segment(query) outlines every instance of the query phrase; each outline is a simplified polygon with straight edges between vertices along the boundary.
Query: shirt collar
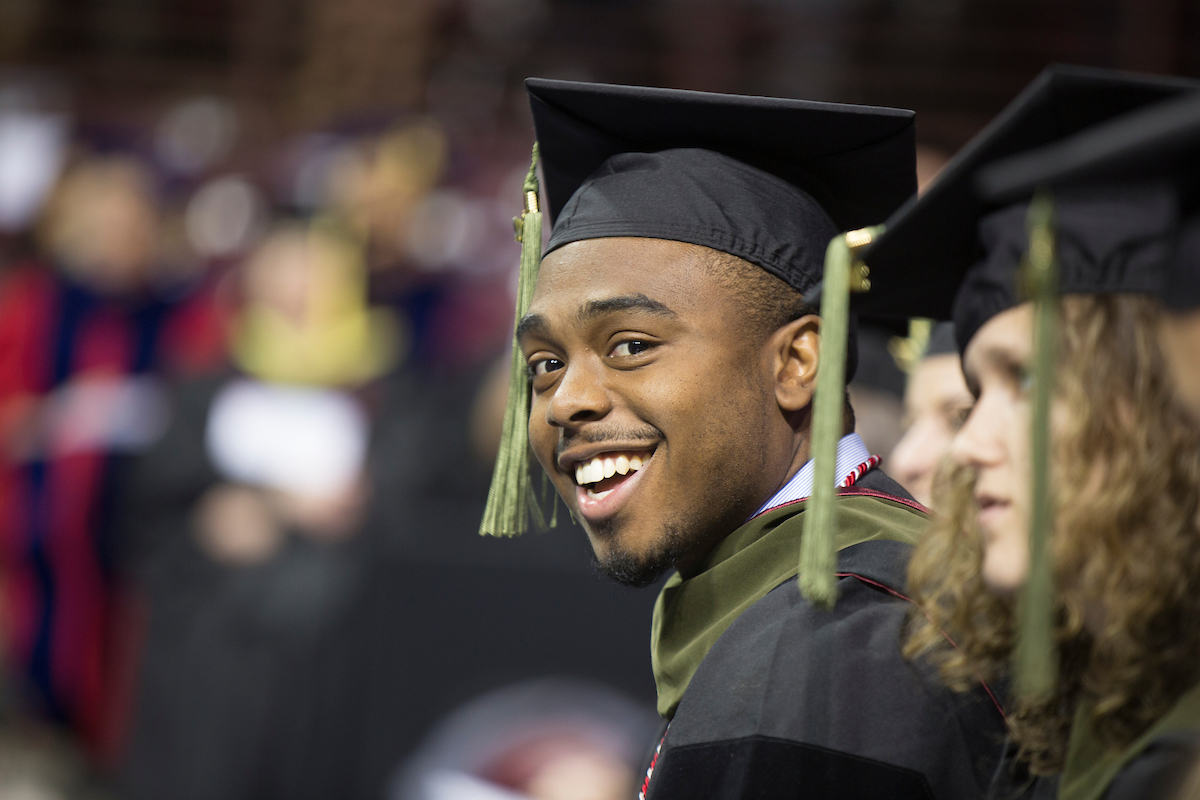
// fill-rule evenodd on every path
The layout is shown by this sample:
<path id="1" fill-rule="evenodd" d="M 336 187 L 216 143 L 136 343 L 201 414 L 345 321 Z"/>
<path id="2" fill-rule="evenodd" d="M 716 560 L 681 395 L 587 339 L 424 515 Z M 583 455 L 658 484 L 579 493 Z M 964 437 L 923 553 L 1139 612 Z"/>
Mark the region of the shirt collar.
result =
<path id="1" fill-rule="evenodd" d="M 841 438 L 837 443 L 835 466 L 835 486 L 842 486 L 846 478 L 860 470 L 864 472 L 875 465 L 869 462 L 879 460 L 873 457 L 858 433 L 849 433 Z M 796 474 L 755 512 L 752 517 L 774 507 L 810 496 L 812 491 L 814 468 L 814 461 L 810 458 Z"/>

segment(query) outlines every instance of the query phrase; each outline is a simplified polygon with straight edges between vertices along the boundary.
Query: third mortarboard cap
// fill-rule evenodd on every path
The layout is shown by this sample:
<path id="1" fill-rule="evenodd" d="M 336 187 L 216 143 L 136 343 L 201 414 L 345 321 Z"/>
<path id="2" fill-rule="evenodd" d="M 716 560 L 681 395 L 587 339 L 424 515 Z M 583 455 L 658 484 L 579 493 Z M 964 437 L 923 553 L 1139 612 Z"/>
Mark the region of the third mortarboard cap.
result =
<path id="1" fill-rule="evenodd" d="M 1053 66 L 1046 69 L 978 135 L 953 158 L 924 194 L 904 205 L 887 223 L 887 230 L 871 246 L 865 255 L 874 287 L 888 286 L 890 311 L 899 315 L 949 318 L 956 293 L 966 271 L 985 256 L 979 222 L 999 208 L 999 204 L 976 194 L 975 180 L 981 168 L 1006 157 L 1061 140 L 1090 127 L 1200 87 L 1200 83 L 1180 78 L 1139 75 L 1085 67 Z M 960 346 L 972 333 L 959 328 Z"/>
<path id="2" fill-rule="evenodd" d="M 912 112 L 897 109 L 655 88 L 535 79 L 526 80 L 540 150 L 548 210 L 554 224 L 548 250 L 576 240 L 612 236 L 638 236 L 679 240 L 711 247 L 751 261 L 806 293 L 820 281 L 826 244 L 837 232 L 880 222 L 915 191 L 915 150 Z"/>
<path id="3" fill-rule="evenodd" d="M 999 162 L 980 173 L 978 181 L 981 194 L 999 200 L 1023 196 L 1042 186 L 1058 191 L 1086 191 L 1086 187 L 1120 182 L 1128 187 L 1147 186 L 1174 193 L 1179 200 L 1183 222 L 1166 268 L 1160 296 L 1168 307 L 1181 310 L 1200 308 L 1200 183 L 1200 92 L 1193 92 L 1129 114 L 1087 130 L 1061 142 Z"/>

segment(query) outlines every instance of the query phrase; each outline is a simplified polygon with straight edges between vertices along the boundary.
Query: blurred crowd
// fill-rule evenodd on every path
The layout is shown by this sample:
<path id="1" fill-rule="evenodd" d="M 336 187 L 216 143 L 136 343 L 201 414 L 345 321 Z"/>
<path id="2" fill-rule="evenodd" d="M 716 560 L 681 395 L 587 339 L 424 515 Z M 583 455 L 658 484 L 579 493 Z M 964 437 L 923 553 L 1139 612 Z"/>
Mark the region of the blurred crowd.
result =
<path id="1" fill-rule="evenodd" d="M 426 793 L 420 796 L 564 797 L 536 763 L 581 769 L 623 794 L 652 730 L 641 730 L 653 694 L 642 642 L 653 594 L 613 592 L 589 572 L 584 537 L 560 530 L 513 544 L 480 539 L 476 533 L 498 432 L 517 253 L 511 226 L 529 156 L 525 131 L 451 129 L 434 116 L 403 116 L 295 136 L 258 164 L 237 158 L 240 110 L 217 97 L 186 98 L 140 129 L 95 128 L 76 120 L 51 85 L 17 81 L 0 87 L 0 642 L 4 668 L 0 699 L 0 798 L 342 798 L 416 795 L 397 778 L 439 718 L 472 698 L 519 683 L 527 713 L 543 698 L 555 735 L 512 733 L 507 753 L 480 754 L 507 794 Z M 613 721 L 613 701 L 637 710 Z M 425 785 L 408 768 L 407 786 Z M 577 681 L 577 693 L 552 681 Z"/>

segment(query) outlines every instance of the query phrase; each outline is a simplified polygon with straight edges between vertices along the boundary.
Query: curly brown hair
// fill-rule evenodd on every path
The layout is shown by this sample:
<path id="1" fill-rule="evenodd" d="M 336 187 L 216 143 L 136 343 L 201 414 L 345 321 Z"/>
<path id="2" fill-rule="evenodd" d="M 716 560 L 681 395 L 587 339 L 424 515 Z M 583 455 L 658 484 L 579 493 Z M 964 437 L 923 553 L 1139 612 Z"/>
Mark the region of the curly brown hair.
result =
<path id="1" fill-rule="evenodd" d="M 1200 433 L 1175 403 L 1157 343 L 1158 307 L 1152 300 L 1132 295 L 1088 295 L 1062 299 L 1055 403 L 1072 412 L 1057 416 L 1052 458 L 1056 491 L 1051 555 L 1054 567 L 1059 672 L 1052 697 L 1018 703 L 1008 722 L 1020 756 L 1035 774 L 1051 774 L 1062 768 L 1072 716 L 1082 700 L 1090 704 L 1092 729 L 1103 743 L 1116 751 L 1134 740 L 1198 680 L 1200 597 L 1191 584 L 1200 576 Z M 981 578 L 982 548 L 974 514 L 972 469 L 958 466 L 946 479 L 937 517 L 915 551 L 909 569 L 910 588 L 920 611 L 910 617 L 904 653 L 909 657 L 929 657 L 949 686 L 963 690 L 980 678 L 994 679 L 1006 673 L 1015 641 L 1015 604 L 1013 598 L 990 591 Z"/>

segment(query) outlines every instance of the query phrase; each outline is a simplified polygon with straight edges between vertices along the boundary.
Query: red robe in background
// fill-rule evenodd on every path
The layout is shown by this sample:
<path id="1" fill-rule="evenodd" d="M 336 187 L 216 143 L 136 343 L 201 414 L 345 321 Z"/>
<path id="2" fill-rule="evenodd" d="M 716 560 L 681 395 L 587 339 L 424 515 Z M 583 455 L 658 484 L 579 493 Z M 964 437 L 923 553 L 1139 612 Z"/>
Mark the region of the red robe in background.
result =
<path id="1" fill-rule="evenodd" d="M 130 296 L 105 296 L 36 266 L 22 266 L 0 277 L 0 630 L 12 699 L 20 711 L 69 726 L 98 755 L 111 753 L 118 740 L 125 682 L 119 667 L 136 635 L 120 579 L 120 553 L 110 525 L 110 513 L 122 458 L 149 444 L 165 424 L 165 406 L 159 378 L 212 365 L 223 356 L 221 328 L 210 293 L 194 290 Z"/>

